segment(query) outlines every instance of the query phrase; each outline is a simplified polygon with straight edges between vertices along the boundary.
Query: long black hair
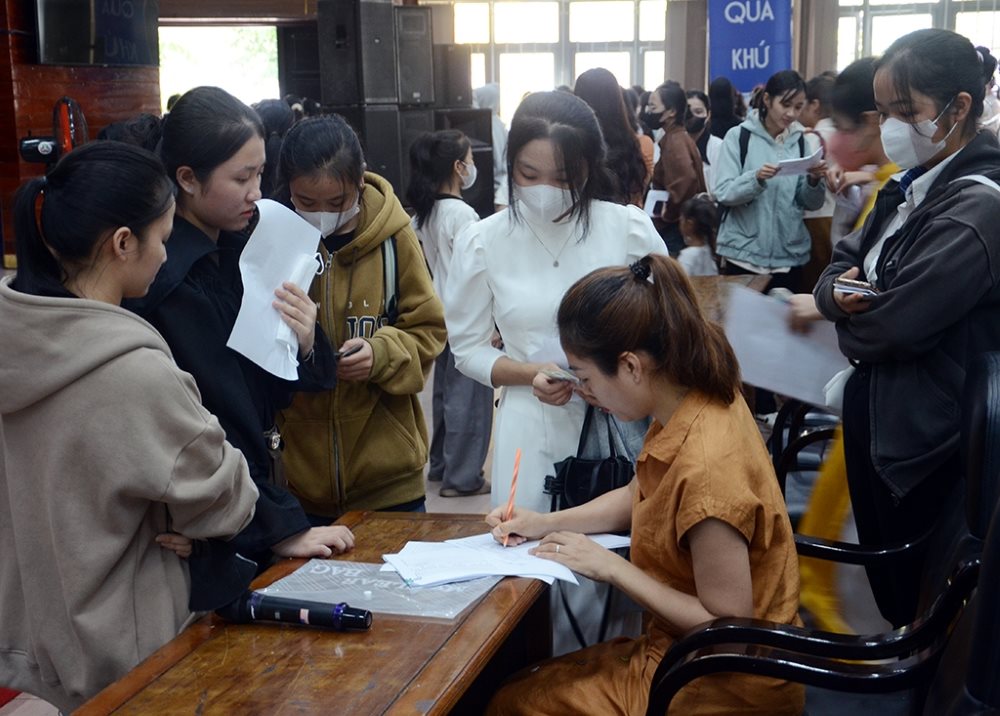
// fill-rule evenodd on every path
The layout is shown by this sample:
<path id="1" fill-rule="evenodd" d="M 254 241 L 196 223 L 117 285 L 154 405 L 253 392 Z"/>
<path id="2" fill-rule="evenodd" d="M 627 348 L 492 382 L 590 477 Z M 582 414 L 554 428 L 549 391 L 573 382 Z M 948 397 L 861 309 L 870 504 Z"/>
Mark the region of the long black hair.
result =
<path id="1" fill-rule="evenodd" d="M 806 84 L 802 77 L 794 70 L 784 70 L 774 74 L 769 78 L 762 91 L 758 92 L 755 96 L 754 108 L 757 109 L 760 122 L 764 123 L 768 113 L 767 103 L 764 98 L 766 94 L 771 100 L 779 99 L 783 102 L 791 100 L 797 93 L 806 93 Z"/>
<path id="2" fill-rule="evenodd" d="M 670 80 L 659 85 L 654 91 L 660 99 L 665 111 L 673 109 L 675 111 L 675 115 L 672 121 L 676 125 L 684 127 L 688 116 L 687 94 L 681 85 L 675 81 Z"/>
<path id="3" fill-rule="evenodd" d="M 259 116 L 264 127 L 265 135 L 265 152 L 266 160 L 264 172 L 261 178 L 261 192 L 263 197 L 270 197 L 274 192 L 278 158 L 283 138 L 295 121 L 295 115 L 292 109 L 284 100 L 276 99 L 268 99 L 256 103 L 253 108 Z"/>
<path id="4" fill-rule="evenodd" d="M 567 216 L 579 219 L 586 235 L 589 229 L 590 202 L 597 199 L 613 200 L 615 192 L 613 182 L 606 165 L 606 147 L 596 115 L 585 102 L 569 92 L 554 91 L 532 93 L 521 102 L 513 117 L 508 137 L 507 154 L 508 175 L 511 179 L 509 189 L 509 210 L 518 219 L 518 212 L 514 197 L 513 167 L 521 150 L 533 140 L 550 139 L 555 147 L 557 161 L 562 161 L 573 204 Z"/>
<path id="5" fill-rule="evenodd" d="M 278 166 L 276 199 L 290 206 L 290 194 L 289 183 L 297 177 L 324 174 L 334 178 L 346 185 L 361 187 L 366 164 L 359 139 L 354 131 L 341 115 L 332 114 L 313 117 L 301 120 L 288 131 L 282 144 Z"/>
<path id="6" fill-rule="evenodd" d="M 441 184 L 450 179 L 454 171 L 455 161 L 463 161 L 471 146 L 469 139 L 459 130 L 443 130 L 438 132 L 421 134 L 411 145 L 409 158 L 411 170 L 409 184 L 406 190 L 406 198 L 415 212 L 418 228 L 422 228 L 432 212 Z"/>
<path id="7" fill-rule="evenodd" d="M 181 167 L 189 166 L 200 183 L 206 182 L 212 171 L 235 155 L 254 136 L 265 139 L 265 132 L 262 122 L 255 111 L 229 93 L 217 87 L 202 86 L 192 89 L 182 95 L 164 121 L 160 155 L 172 180 L 176 183 L 177 170 Z"/>
<path id="8" fill-rule="evenodd" d="M 174 201 L 175 187 L 168 177 L 161 161 L 149 151 L 123 142 L 109 140 L 88 143 L 65 155 L 45 177 L 37 177 L 24 182 L 16 193 L 14 211 L 16 253 L 18 268 L 12 287 L 24 293 L 43 296 L 72 296 L 62 285 L 68 277 L 67 267 L 79 268 L 94 257 L 95 248 L 121 226 L 128 227 L 142 242 L 146 228 L 166 212 Z"/>
<path id="9" fill-rule="evenodd" d="M 731 128 L 737 126 L 742 120 L 737 111 L 736 97 L 737 93 L 729 79 L 725 77 L 718 77 L 710 83 L 708 94 L 712 108 L 712 134 L 722 139 Z"/>
<path id="10" fill-rule="evenodd" d="M 832 113 L 850 120 L 852 124 L 859 125 L 863 122 L 865 113 L 876 111 L 873 84 L 877 60 L 873 57 L 866 57 L 854 61 L 839 73 L 834 83 L 831 96 Z"/>
<path id="11" fill-rule="evenodd" d="M 971 96 L 972 102 L 963 130 L 963 137 L 975 134 L 977 119 L 982 115 L 985 92 L 984 70 L 982 62 L 970 40 L 956 33 L 941 29 L 926 29 L 912 32 L 898 39 L 889 47 L 876 64 L 876 73 L 884 71 L 888 73 L 903 111 L 913 113 L 909 102 L 914 90 L 932 98 L 938 112 L 943 112 L 958 93 L 965 92 Z"/>
<path id="12" fill-rule="evenodd" d="M 621 88 L 612 73 L 604 68 L 596 68 L 585 71 L 577 78 L 574 89 L 575 94 L 583 100 L 594 110 L 607 146 L 607 163 L 616 181 L 619 203 L 629 203 L 631 197 L 641 195 L 645 188 L 646 169 L 636 133 L 629 121 L 629 115 L 634 116 L 634 112 L 626 106 Z"/>

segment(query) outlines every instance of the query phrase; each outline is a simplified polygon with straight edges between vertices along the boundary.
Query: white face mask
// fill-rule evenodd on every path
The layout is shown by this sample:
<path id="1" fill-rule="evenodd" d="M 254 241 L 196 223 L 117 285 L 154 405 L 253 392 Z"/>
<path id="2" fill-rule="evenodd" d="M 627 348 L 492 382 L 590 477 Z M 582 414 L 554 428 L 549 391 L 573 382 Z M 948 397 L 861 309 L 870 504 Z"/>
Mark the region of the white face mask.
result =
<path id="1" fill-rule="evenodd" d="M 912 124 L 890 117 L 884 120 L 881 126 L 881 139 L 886 156 L 904 171 L 926 163 L 943 149 L 947 140 L 958 125 L 957 121 L 941 140 L 934 142 L 932 138 L 938 129 L 938 121 L 950 107 L 951 101 L 933 121 L 928 119 Z"/>
<path id="2" fill-rule="evenodd" d="M 514 196 L 518 203 L 518 211 L 530 222 L 538 224 L 551 223 L 568 212 L 572 206 L 572 196 L 569 190 L 545 184 L 526 186 L 514 184 Z"/>
<path id="3" fill-rule="evenodd" d="M 360 211 L 360 197 L 358 197 L 353 205 L 349 208 L 341 212 L 309 212 L 296 209 L 297 213 L 317 229 L 324 238 L 334 233 L 357 215 Z"/>
<path id="4" fill-rule="evenodd" d="M 475 184 L 477 177 L 477 166 L 472 162 L 467 164 L 463 163 L 466 168 L 467 174 L 463 175 L 461 186 L 462 190 L 468 190 Z"/>

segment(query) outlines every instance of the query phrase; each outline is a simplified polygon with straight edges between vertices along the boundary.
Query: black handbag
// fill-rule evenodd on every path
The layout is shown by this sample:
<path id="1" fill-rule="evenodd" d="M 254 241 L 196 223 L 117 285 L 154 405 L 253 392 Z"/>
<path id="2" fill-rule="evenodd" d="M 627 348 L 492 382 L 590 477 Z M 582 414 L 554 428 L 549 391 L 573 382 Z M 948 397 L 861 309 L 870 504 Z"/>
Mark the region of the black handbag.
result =
<path id="1" fill-rule="evenodd" d="M 563 510 L 583 504 L 607 492 L 628 485 L 634 474 L 633 462 L 626 456 L 618 453 L 612 432 L 611 415 L 588 404 L 576 455 L 554 464 L 555 475 L 545 476 L 543 492 L 552 496 L 551 511 Z M 600 458 L 583 458 L 591 431 L 597 430 L 595 415 L 598 411 L 605 422 L 610 455 Z"/>

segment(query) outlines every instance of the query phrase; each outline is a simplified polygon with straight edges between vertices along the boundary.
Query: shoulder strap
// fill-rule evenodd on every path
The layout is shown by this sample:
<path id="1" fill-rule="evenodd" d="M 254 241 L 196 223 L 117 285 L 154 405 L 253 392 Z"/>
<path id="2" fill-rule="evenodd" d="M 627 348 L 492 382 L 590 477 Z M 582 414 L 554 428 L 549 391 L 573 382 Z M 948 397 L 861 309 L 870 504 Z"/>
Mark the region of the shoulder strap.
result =
<path id="1" fill-rule="evenodd" d="M 398 296 L 399 288 L 398 261 L 396 247 L 396 237 L 392 236 L 381 244 L 383 263 L 385 310 L 389 325 L 395 325 L 398 319 Z"/>
<path id="2" fill-rule="evenodd" d="M 749 129 L 741 126 L 740 129 L 739 145 L 740 153 L 740 169 L 743 170 L 748 152 L 749 143 L 751 137 L 751 133 Z"/>
<path id="3" fill-rule="evenodd" d="M 800 152 L 800 157 L 805 158 L 805 146 L 804 133 L 800 133 L 798 140 L 798 144 Z"/>
<path id="4" fill-rule="evenodd" d="M 1000 194 L 1000 185 L 995 181 L 981 174 L 973 174 L 964 176 L 954 179 L 951 183 L 964 180 L 968 180 L 973 181 L 988 187 Z"/>

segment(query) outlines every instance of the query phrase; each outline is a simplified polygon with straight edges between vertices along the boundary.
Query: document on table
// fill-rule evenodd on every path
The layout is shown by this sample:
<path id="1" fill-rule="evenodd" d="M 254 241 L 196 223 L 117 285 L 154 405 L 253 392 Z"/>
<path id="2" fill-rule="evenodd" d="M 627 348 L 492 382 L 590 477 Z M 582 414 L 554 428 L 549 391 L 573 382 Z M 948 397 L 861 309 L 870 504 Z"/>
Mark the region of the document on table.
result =
<path id="1" fill-rule="evenodd" d="M 529 550 L 538 545 L 539 541 L 526 542 L 515 547 L 504 547 L 495 541 L 490 533 L 443 542 L 408 542 L 399 553 L 382 555 L 386 563 L 382 571 L 396 571 L 405 582 L 412 586 L 426 586 L 457 582 L 487 576 L 517 576 L 541 579 L 551 585 L 557 579 L 579 584 L 573 572 L 562 564 L 528 554 Z M 609 549 L 630 545 L 630 538 L 614 535 L 588 535 L 594 541 Z"/>
<path id="2" fill-rule="evenodd" d="M 361 563 L 322 559 L 311 559 L 296 571 L 257 592 L 268 595 L 332 605 L 347 601 L 351 606 L 367 609 L 375 613 L 450 619 L 455 617 L 488 592 L 501 578 L 496 576 L 450 584 L 416 589 L 410 587 L 396 574 L 382 572 L 379 564 Z"/>
<path id="3" fill-rule="evenodd" d="M 312 280 L 322 267 L 317 251 L 320 239 L 319 232 L 295 212 L 272 200 L 257 201 L 260 219 L 241 254 L 239 265 L 243 286 L 243 295 L 240 309 L 227 345 L 274 375 L 287 380 L 296 380 L 298 376 L 298 338 L 273 306 L 276 297 L 274 292 L 285 282 L 293 283 L 308 292 Z"/>
<path id="4" fill-rule="evenodd" d="M 809 170 L 823 161 L 823 151 L 821 146 L 814 153 L 803 158 L 782 160 L 778 162 L 778 170 L 774 176 L 794 176 L 807 174 Z"/>
<path id="5" fill-rule="evenodd" d="M 809 332 L 804 334 L 791 331 L 787 322 L 789 308 L 786 302 L 734 284 L 729 289 L 728 303 L 725 312 L 725 331 L 737 357 L 744 382 L 804 401 L 809 404 L 820 406 L 825 404 L 824 387 L 835 374 L 848 367 L 849 363 L 839 350 L 834 324 L 826 320 L 813 323 Z"/>
<path id="6" fill-rule="evenodd" d="M 644 208 L 645 213 L 652 218 L 660 218 L 660 207 L 656 206 L 659 204 L 665 204 L 669 199 L 669 192 L 665 190 L 650 189 L 647 193 Z"/>

